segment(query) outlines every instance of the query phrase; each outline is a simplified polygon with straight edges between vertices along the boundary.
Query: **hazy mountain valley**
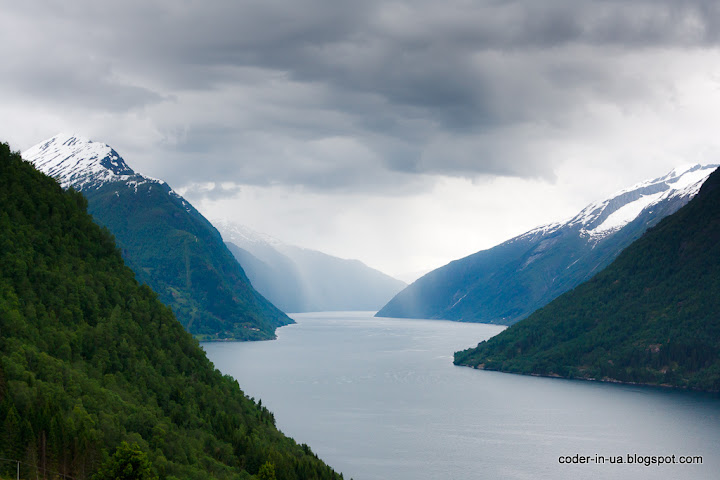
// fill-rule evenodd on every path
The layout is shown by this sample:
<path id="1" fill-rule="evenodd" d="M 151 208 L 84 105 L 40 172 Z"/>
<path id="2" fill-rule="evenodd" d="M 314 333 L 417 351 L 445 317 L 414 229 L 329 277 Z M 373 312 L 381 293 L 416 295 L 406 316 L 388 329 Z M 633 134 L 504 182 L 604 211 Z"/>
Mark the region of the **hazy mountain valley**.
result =
<path id="1" fill-rule="evenodd" d="M 356 260 L 341 259 L 313 250 L 286 244 L 266 235 L 258 233 L 247 227 L 227 221 L 213 222 L 223 236 L 229 249 L 244 269 L 255 288 L 265 297 L 285 312 L 352 311 L 376 311 L 407 285 L 403 282 L 371 268 Z"/>

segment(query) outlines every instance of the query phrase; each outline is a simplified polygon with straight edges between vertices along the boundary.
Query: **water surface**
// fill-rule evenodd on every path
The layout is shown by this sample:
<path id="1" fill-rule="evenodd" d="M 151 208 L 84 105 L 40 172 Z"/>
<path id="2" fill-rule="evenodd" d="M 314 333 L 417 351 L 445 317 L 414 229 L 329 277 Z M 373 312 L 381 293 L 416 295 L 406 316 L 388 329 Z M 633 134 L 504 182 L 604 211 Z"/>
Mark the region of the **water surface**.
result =
<path id="1" fill-rule="evenodd" d="M 610 479 L 716 479 L 720 470 L 720 396 L 655 388 L 522 376 L 452 366 L 452 353 L 498 333 L 503 327 L 440 321 L 373 318 L 369 311 L 291 315 L 299 323 L 279 329 L 277 341 L 242 343 L 202 343 L 209 357 L 222 372 L 236 378 L 247 395 L 260 399 L 275 415 L 277 427 L 300 443 L 307 443 L 324 460 L 348 479 L 362 480 L 389 479 L 568 479 L 587 478 Z M 703 465 L 662 465 L 614 464 L 608 460 L 619 456 L 627 463 L 627 454 L 644 456 L 703 456 Z M 593 459 L 606 457 L 606 464 L 559 464 L 558 458 L 577 454 Z"/>

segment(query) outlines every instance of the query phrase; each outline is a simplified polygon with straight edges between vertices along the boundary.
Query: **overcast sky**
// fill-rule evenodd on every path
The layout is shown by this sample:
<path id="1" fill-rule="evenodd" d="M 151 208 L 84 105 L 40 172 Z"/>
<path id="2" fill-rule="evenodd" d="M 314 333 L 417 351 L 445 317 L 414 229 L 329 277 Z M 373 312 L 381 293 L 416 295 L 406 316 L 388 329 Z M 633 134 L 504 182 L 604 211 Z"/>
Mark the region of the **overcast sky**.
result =
<path id="1" fill-rule="evenodd" d="M 720 161 L 720 9 L 717 1 L 450 0 L 446 1 L 240 0 L 0 1 L 0 139 L 21 151 L 59 132 L 74 133 L 112 145 L 136 171 L 165 180 L 210 218 L 225 217 L 287 242 L 355 259 L 394 275 L 427 270 L 498 243 L 538 225 L 571 216 L 587 204 L 634 183 L 665 174 L 676 165 Z"/>

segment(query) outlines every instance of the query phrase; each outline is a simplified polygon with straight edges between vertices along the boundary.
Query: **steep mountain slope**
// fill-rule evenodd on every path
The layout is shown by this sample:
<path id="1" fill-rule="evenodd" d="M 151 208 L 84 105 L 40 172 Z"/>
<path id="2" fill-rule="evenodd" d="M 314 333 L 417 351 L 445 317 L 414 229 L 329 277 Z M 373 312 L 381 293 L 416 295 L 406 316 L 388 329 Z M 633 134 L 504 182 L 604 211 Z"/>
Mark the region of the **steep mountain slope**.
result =
<path id="1" fill-rule="evenodd" d="M 591 204 L 570 220 L 537 228 L 490 249 L 481 251 L 428 273 L 400 293 L 378 312 L 376 316 L 395 317 L 438 318 L 453 320 L 502 324 L 513 324 L 562 294 L 590 278 L 605 267 L 626 247 L 662 218 L 675 212 L 692 198 L 716 165 L 704 166 L 697 165 L 674 170 L 664 177 L 641 183 L 620 192 L 603 201 Z"/>
<path id="2" fill-rule="evenodd" d="M 0 458 L 21 461 L 20 478 L 90 478 L 107 456 L 123 441 L 137 443 L 150 459 L 154 472 L 162 479 L 250 479 L 268 462 L 273 463 L 277 478 L 293 479 L 340 478 L 304 446 L 299 446 L 276 430 L 271 412 L 245 397 L 235 381 L 216 370 L 195 341 L 147 286 L 138 284 L 106 229 L 98 228 L 86 211 L 87 201 L 80 193 L 64 190 L 52 179 L 40 173 L 0 143 L 0 369 Z M 0 477 L 16 478 L 16 463 L 0 462 Z"/>
<path id="3" fill-rule="evenodd" d="M 126 262 L 135 272 L 139 281 L 148 284 L 173 311 L 188 331 L 204 339 L 228 339 L 253 340 L 274 338 L 274 329 L 293 321 L 253 289 L 244 272 L 222 241 L 218 232 L 201 214 L 164 182 L 135 173 L 114 150 L 106 145 L 62 133 L 23 152 L 23 157 L 34 164 L 39 170 L 57 179 L 64 188 L 72 187 L 83 193 L 88 200 L 90 213 L 115 236 Z"/>
<path id="4" fill-rule="evenodd" d="M 244 268 L 254 287 L 267 298 L 286 312 L 377 310 L 403 288 L 406 284 L 369 267 L 357 260 L 346 260 L 316 251 L 285 244 L 273 238 L 245 227 L 221 220 L 213 222 L 222 234 L 230 250 Z"/>
<path id="5" fill-rule="evenodd" d="M 562 296 L 529 317 L 475 348 L 456 353 L 455 363 L 488 369 L 524 373 L 679 386 L 718 391 L 720 382 L 720 170 L 709 177 L 696 197 L 676 213 L 666 218 L 622 252 L 613 263 L 590 280 Z"/>

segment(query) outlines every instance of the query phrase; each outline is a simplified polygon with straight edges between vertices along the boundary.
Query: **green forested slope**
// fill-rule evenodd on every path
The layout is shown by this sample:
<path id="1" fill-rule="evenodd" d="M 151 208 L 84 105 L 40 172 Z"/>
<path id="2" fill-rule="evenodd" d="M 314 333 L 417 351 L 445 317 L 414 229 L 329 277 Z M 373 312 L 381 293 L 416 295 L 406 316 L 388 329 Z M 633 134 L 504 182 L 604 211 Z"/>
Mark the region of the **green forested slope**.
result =
<path id="1" fill-rule="evenodd" d="M 108 228 L 116 238 L 126 262 L 135 272 L 139 281 L 148 285 L 160 296 L 160 300 L 171 306 L 176 316 L 189 332 L 204 340 L 232 339 L 239 340 L 263 340 L 275 338 L 275 328 L 294 322 L 256 291 L 214 227 L 196 210 L 182 198 L 172 194 L 168 184 L 144 181 L 136 182 L 108 182 L 99 188 L 85 188 L 82 193 L 88 198 L 89 211 L 98 222 Z"/>
<path id="2" fill-rule="evenodd" d="M 697 196 L 679 211 L 664 220 L 631 245 L 609 266 L 590 280 L 552 302 L 529 317 L 475 348 L 455 353 L 455 364 L 501 371 L 677 386 L 716 391 L 720 389 L 720 172 L 716 171 L 708 179 Z"/>
<path id="3" fill-rule="evenodd" d="M 305 446 L 299 446 L 276 430 L 272 413 L 244 396 L 236 382 L 215 370 L 198 345 L 148 287 L 138 285 L 131 270 L 125 266 L 110 234 L 93 223 L 84 197 L 73 191 L 64 192 L 52 179 L 40 174 L 2 143 L 0 157 L 0 457 L 22 460 L 22 478 L 44 476 L 29 464 L 81 479 L 90 477 L 122 441 L 135 442 L 146 452 L 159 478 L 249 478 L 270 462 L 278 479 L 340 478 Z M 14 475 L 15 463 L 1 462 L 0 475 Z"/>

